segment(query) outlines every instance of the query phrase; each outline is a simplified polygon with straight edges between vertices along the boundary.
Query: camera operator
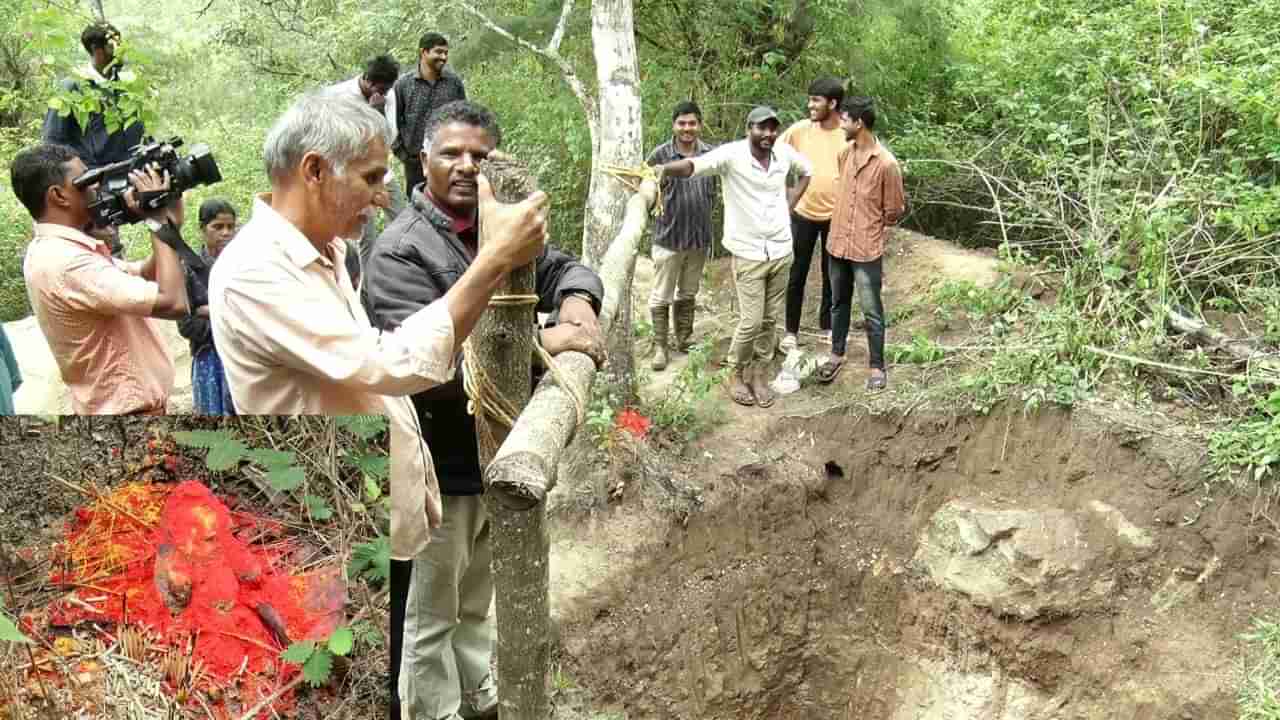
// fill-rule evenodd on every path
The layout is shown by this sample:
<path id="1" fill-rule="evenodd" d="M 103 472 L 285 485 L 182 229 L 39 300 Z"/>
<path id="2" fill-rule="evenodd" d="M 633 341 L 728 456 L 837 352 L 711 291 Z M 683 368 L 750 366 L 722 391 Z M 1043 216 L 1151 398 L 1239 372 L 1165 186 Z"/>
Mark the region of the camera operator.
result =
<path id="1" fill-rule="evenodd" d="M 73 181 L 87 170 L 83 161 L 71 147 L 43 143 L 18 154 L 11 164 L 11 181 L 16 195 L 35 220 L 34 235 L 24 259 L 24 273 L 30 302 L 59 367 L 62 379 L 70 387 L 73 412 L 77 414 L 164 414 L 176 371 L 155 318 L 176 319 L 186 317 L 188 308 L 184 272 L 177 254 L 160 236 L 174 237 L 183 223 L 182 199 L 145 217 L 152 236 L 153 253 L 146 261 L 126 262 L 112 258 L 107 244 L 88 234 L 92 226 L 89 205 L 95 187 L 77 188 Z M 150 169 L 130 172 L 126 201 L 133 212 L 142 214 L 137 194 L 166 190 L 170 179 Z"/>

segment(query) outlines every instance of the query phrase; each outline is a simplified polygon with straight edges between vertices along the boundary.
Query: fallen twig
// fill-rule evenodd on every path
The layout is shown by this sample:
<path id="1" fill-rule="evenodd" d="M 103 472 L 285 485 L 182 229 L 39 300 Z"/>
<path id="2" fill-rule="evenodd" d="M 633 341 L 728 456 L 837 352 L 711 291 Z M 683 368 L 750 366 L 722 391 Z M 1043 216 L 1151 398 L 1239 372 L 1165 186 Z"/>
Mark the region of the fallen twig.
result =
<path id="1" fill-rule="evenodd" d="M 280 697 L 298 686 L 304 680 L 304 675 L 300 673 L 294 679 L 287 684 L 279 688 L 270 695 L 262 700 L 251 708 L 238 719 L 240 720 L 253 720 L 259 712 L 273 703 Z"/>
<path id="2" fill-rule="evenodd" d="M 1280 379 L 1236 374 L 1223 373 L 1218 371 L 1195 368 L 1165 363 L 1107 350 L 1088 345 L 1084 348 L 1092 353 L 1124 361 L 1133 364 L 1154 367 L 1174 372 L 1205 375 L 1233 380 L 1239 380 L 1247 382 L 1259 382 L 1274 385 L 1280 385 Z"/>
<path id="3" fill-rule="evenodd" d="M 80 493 L 90 499 L 96 502 L 100 502 L 114 510 L 128 517 L 146 528 L 152 528 L 155 523 L 142 520 L 128 510 L 117 505 L 108 499 L 102 494 L 90 489 L 86 489 L 59 477 L 51 473 L 45 473 L 48 477 L 70 489 Z"/>

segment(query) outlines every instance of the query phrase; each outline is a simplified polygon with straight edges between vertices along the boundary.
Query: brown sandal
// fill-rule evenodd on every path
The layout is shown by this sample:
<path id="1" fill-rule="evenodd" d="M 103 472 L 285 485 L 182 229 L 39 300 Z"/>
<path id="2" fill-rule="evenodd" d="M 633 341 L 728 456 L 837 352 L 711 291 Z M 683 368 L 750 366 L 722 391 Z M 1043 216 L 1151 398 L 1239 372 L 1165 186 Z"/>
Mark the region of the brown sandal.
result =
<path id="1" fill-rule="evenodd" d="M 750 382 L 750 386 L 755 397 L 757 406 L 763 408 L 771 407 L 774 403 L 777 397 L 769 387 L 767 379 L 762 377 L 765 373 L 758 370 L 753 376 Z"/>
<path id="2" fill-rule="evenodd" d="M 832 356 L 816 369 L 815 374 L 818 381 L 824 384 L 828 384 L 834 381 L 840 372 L 846 362 L 843 357 Z"/>
<path id="3" fill-rule="evenodd" d="M 727 385 L 727 389 L 731 399 L 737 404 L 748 407 L 755 406 L 757 401 L 751 386 L 747 383 L 736 373 L 730 377 Z"/>

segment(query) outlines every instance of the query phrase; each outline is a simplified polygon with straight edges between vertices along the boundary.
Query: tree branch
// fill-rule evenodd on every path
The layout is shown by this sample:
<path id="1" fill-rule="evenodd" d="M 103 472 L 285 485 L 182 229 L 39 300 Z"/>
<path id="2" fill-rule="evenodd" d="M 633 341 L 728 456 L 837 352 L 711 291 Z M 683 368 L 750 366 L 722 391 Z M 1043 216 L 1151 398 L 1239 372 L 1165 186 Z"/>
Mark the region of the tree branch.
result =
<path id="1" fill-rule="evenodd" d="M 566 29 L 568 19 L 572 11 L 573 5 L 573 0 L 564 0 L 562 7 L 561 14 L 554 32 L 547 45 L 547 51 L 558 54 Z"/>
<path id="2" fill-rule="evenodd" d="M 579 101 L 586 116 L 594 149 L 598 130 L 598 112 L 586 88 L 569 63 L 557 50 L 539 47 L 522 38 L 516 36 L 496 23 L 469 3 L 462 0 L 455 0 L 455 4 L 481 22 L 486 28 L 553 63 L 560 71 L 566 83 Z M 566 7 L 571 6 L 571 0 L 566 0 Z M 567 17 L 567 13 L 562 13 L 562 20 Z"/>

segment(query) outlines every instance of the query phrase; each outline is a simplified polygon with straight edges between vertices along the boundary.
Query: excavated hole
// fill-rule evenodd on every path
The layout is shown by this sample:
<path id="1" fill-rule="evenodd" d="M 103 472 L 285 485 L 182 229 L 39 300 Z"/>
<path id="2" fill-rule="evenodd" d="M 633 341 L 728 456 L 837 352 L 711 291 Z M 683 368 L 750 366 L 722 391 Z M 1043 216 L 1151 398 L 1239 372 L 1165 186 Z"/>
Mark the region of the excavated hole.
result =
<path id="1" fill-rule="evenodd" d="M 592 706 L 620 710 L 629 718 L 992 718 L 1233 718 L 1235 637 L 1253 615 L 1271 606 L 1280 566 L 1251 519 L 1248 498 L 1203 495 L 1198 454 L 1173 442 L 1135 436 L 1099 419 L 1046 411 L 1033 417 L 939 418 L 830 417 L 780 422 L 767 448 L 745 457 L 711 477 L 698 468 L 706 503 L 691 515 L 644 526 L 625 505 L 562 534 L 578 540 L 556 544 L 562 565 L 576 552 L 608 554 L 593 570 L 601 575 L 561 600 L 557 611 L 565 672 L 592 696 Z M 1210 504 L 1194 524 L 1183 520 L 1189 503 Z M 627 548 L 616 543 L 627 531 L 639 536 Z"/>

